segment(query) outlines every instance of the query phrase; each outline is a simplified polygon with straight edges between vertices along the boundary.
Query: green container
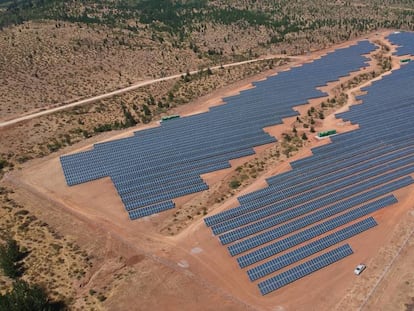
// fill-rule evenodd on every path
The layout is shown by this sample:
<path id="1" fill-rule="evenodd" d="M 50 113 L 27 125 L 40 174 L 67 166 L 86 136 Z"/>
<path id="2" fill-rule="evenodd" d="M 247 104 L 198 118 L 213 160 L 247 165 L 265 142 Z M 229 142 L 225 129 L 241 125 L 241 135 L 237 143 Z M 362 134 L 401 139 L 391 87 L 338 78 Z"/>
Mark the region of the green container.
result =
<path id="1" fill-rule="evenodd" d="M 167 121 L 173 119 L 181 117 L 178 115 L 171 115 L 169 116 L 165 116 L 161 118 L 161 122 Z"/>
<path id="2" fill-rule="evenodd" d="M 318 137 L 324 137 L 336 134 L 336 130 L 327 130 L 329 131 L 320 132 L 318 133 Z"/>

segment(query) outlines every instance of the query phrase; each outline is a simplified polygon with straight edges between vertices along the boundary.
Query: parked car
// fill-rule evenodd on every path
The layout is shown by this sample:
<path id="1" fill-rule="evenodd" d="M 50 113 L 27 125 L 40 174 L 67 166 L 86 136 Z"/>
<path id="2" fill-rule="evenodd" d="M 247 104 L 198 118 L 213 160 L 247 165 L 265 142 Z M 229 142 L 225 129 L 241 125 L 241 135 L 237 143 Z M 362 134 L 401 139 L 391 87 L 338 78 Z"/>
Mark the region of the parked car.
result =
<path id="1" fill-rule="evenodd" d="M 360 275 L 366 268 L 366 265 L 364 264 L 360 264 L 355 268 L 354 272 L 356 275 Z"/>

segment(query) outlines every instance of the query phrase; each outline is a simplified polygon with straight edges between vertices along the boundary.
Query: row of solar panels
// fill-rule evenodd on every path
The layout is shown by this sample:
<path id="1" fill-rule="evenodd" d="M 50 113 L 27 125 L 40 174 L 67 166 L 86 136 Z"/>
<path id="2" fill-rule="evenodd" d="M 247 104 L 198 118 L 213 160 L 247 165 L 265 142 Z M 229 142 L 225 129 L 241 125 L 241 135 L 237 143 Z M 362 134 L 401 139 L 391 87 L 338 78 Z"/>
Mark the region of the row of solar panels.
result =
<path id="1" fill-rule="evenodd" d="M 388 41 L 389 39 L 392 44 L 399 46 L 397 49 L 397 53 L 396 54 L 400 56 L 407 55 L 414 55 L 414 33 L 410 32 L 401 32 L 399 33 L 395 33 L 388 36 Z"/>
<path id="2" fill-rule="evenodd" d="M 275 255 L 292 247 L 295 246 L 326 233 L 361 217 L 369 214 L 396 202 L 395 198 L 388 198 L 381 200 L 377 200 L 346 212 L 346 213 L 340 215 L 312 226 L 280 240 L 276 241 L 261 248 L 252 251 L 237 258 L 237 261 L 240 267 L 243 268 L 258 262 Z"/>
<path id="3" fill-rule="evenodd" d="M 338 261 L 354 253 L 348 243 L 328 252 L 322 254 L 310 260 L 292 268 L 284 272 L 262 282 L 258 284 L 260 291 L 263 295 L 267 294 L 312 273 Z"/>
<path id="4" fill-rule="evenodd" d="M 353 175 L 343 179 L 339 179 L 324 185 L 323 179 L 319 179 L 318 182 L 313 182 L 313 175 L 299 176 L 296 184 L 289 180 L 285 187 L 282 181 L 280 188 L 270 186 L 269 192 L 259 190 L 261 196 L 255 196 L 253 200 L 245 200 L 240 206 L 206 218 L 205 219 L 206 224 L 213 227 L 213 231 L 217 234 L 226 231 L 226 223 L 237 222 L 240 216 L 247 220 L 246 213 L 253 212 L 259 216 L 262 210 L 258 208 L 265 208 L 270 209 L 269 213 L 265 212 L 264 217 L 271 213 L 279 212 L 285 209 L 290 208 L 296 205 L 305 203 L 325 195 L 332 194 L 336 191 L 352 185 L 353 187 L 347 191 L 351 192 L 360 189 L 355 186 L 360 186 L 363 190 L 369 183 L 371 186 L 380 183 L 391 175 L 387 174 L 374 178 L 367 182 L 367 178 L 371 178 L 385 173 L 389 170 L 404 167 L 408 164 L 412 163 L 414 142 L 412 142 L 410 147 L 393 154 L 395 161 L 388 163 L 390 157 L 384 156 L 368 160 L 371 164 L 364 162 L 360 162 L 365 164 L 357 165 Z M 296 186 L 306 182 L 309 186 L 309 190 L 316 187 L 316 190 L 304 192 L 299 191 L 295 194 Z M 293 186 L 292 195 L 297 194 L 296 196 L 284 198 L 280 194 L 283 187 L 290 190 Z M 346 162 L 341 162 L 343 166 L 336 166 L 336 170 L 341 172 L 342 175 L 347 175 L 346 170 L 349 164 Z M 326 175 L 322 175 L 322 178 L 326 178 L 329 182 L 331 180 L 330 176 L 336 172 L 332 171 Z M 406 168 L 404 168 L 401 173 L 394 174 L 393 176 L 400 174 L 406 174 Z M 373 166 L 373 168 L 366 170 L 366 166 Z M 258 220 L 258 217 L 252 216 L 254 220 Z M 231 224 L 228 229 L 235 228 Z M 347 194 L 343 190 L 342 195 Z"/>
<path id="5" fill-rule="evenodd" d="M 170 201 L 165 201 L 167 202 L 163 202 L 142 208 L 137 209 L 129 211 L 129 217 L 132 221 L 133 220 L 151 215 L 174 208 L 175 204 L 174 203 Z"/>
<path id="6" fill-rule="evenodd" d="M 324 237 L 318 239 L 306 245 L 300 247 L 292 251 L 288 252 L 260 265 L 248 270 L 247 273 L 251 281 L 255 281 L 270 274 L 274 273 L 290 265 L 302 260 L 328 248 L 336 244 L 363 232 L 377 225 L 376 221 L 371 217 L 370 217 L 348 226 Z"/>
<path id="7" fill-rule="evenodd" d="M 349 255 L 352 251 L 349 246 L 343 246 L 335 250 L 318 256 L 300 265 L 274 276 L 276 272 L 353 236 L 376 225 L 372 217 L 334 232 L 338 228 L 355 221 L 364 216 L 397 202 L 396 198 L 389 194 L 394 191 L 411 185 L 414 181 L 410 175 L 414 173 L 414 137 L 412 133 L 414 122 L 414 79 L 414 65 L 408 65 L 366 88 L 368 95 L 360 97 L 364 103 L 339 116 L 348 116 L 352 122 L 359 125 L 359 129 L 349 133 L 340 134 L 332 138 L 332 143 L 313 149 L 314 155 L 291 163 L 293 170 L 267 179 L 269 186 L 264 189 L 239 197 L 240 206 L 205 218 L 205 222 L 228 248 L 231 255 L 235 256 L 241 269 L 253 265 L 247 272 L 252 282 L 272 274 L 269 279 L 258 283 L 261 293 L 266 294 L 285 285 L 343 257 L 338 253 Z M 287 251 L 301 244 L 301 247 Z M 405 89 L 401 92 L 398 91 L 400 87 Z M 382 91 L 376 95 L 377 89 Z M 312 239 L 311 243 L 303 244 Z M 286 251 L 283 255 L 277 255 Z"/>
<path id="8" fill-rule="evenodd" d="M 326 176 L 329 178 L 335 174 L 340 174 L 345 177 L 348 170 L 362 170 L 374 166 L 378 162 L 392 160 L 405 155 L 409 155 L 409 149 L 406 148 L 413 144 L 414 144 L 414 138 L 413 140 L 400 142 L 395 145 L 389 146 L 385 146 L 372 150 L 368 153 L 357 153 L 356 155 L 334 162 L 330 161 L 324 165 L 315 165 L 311 167 L 306 166 L 301 169 L 296 169 L 294 174 L 283 174 L 283 182 L 271 178 L 267 179 L 269 186 L 252 194 L 245 196 L 238 197 L 239 202 L 242 204 L 253 201 L 262 196 L 286 189 L 303 189 L 307 185 L 312 184 L 312 180 L 316 181 Z"/>
<path id="9" fill-rule="evenodd" d="M 137 132 L 131 137 L 114 141 L 96 144 L 93 150 L 61 157 L 61 162 L 68 185 L 73 185 L 108 176 L 111 178 L 127 210 L 133 210 L 147 206 L 158 205 L 180 196 L 206 189 L 206 185 L 194 173 L 200 174 L 227 167 L 229 160 L 251 154 L 253 147 L 273 142 L 276 140 L 263 131 L 264 127 L 281 123 L 283 118 L 298 114 L 291 107 L 305 103 L 310 98 L 323 95 L 316 87 L 365 66 L 368 59 L 360 55 L 374 50 L 375 46 L 367 41 L 361 41 L 356 45 L 336 51 L 311 63 L 290 70 L 256 83 L 254 88 L 243 91 L 238 95 L 223 99 L 227 103 L 213 108 L 208 112 L 164 122 L 159 127 Z M 337 62 L 337 57 L 345 57 L 343 64 Z"/>
<path id="10" fill-rule="evenodd" d="M 291 162 L 292 168 L 297 169 L 305 167 L 309 167 L 309 165 L 317 165 L 328 164 L 334 155 L 336 160 L 342 160 L 347 158 L 351 155 L 356 155 L 362 152 L 374 152 L 380 148 L 389 146 L 393 146 L 396 144 L 403 144 L 407 140 L 411 140 L 412 136 L 409 130 L 405 128 L 403 123 L 401 130 L 396 132 L 392 131 L 388 133 L 381 133 L 380 131 L 374 134 L 368 135 L 363 135 L 363 139 L 362 141 L 360 135 L 357 135 L 348 142 L 343 144 L 338 144 L 337 148 L 323 146 L 311 151 L 315 153 L 312 158 L 306 158 Z M 337 139 L 331 138 L 334 142 L 341 139 L 339 134 Z M 268 181 L 275 183 L 269 177 Z M 273 179 L 277 181 L 277 178 Z"/>
<path id="11" fill-rule="evenodd" d="M 241 216 L 236 219 L 231 220 L 224 223 L 218 224 L 218 226 L 212 228 L 214 234 L 220 234 L 237 228 L 244 225 L 254 222 L 259 221 L 266 217 L 270 217 L 278 211 L 282 211 L 288 207 L 282 209 L 281 206 L 285 207 L 284 200 L 283 202 L 277 203 L 264 208 L 257 211 L 256 212 Z M 294 204 L 297 206 L 301 204 L 300 206 L 305 208 L 300 209 L 296 208 L 287 210 L 286 214 L 282 213 L 276 218 L 281 222 L 299 216 L 304 213 L 309 212 L 313 208 L 318 208 L 322 207 L 321 202 L 328 201 L 321 199 L 315 200 L 311 199 L 314 201 L 306 200 Z M 358 190 L 362 191 L 366 189 L 365 185 L 361 183 L 360 187 L 352 187 L 353 192 Z M 344 199 L 348 193 L 347 191 L 342 191 L 340 199 Z M 398 175 L 405 174 L 405 169 L 400 173 L 399 171 Z M 412 163 L 414 157 L 410 159 L 410 162 L 405 163 Z M 292 202 L 292 200 L 288 199 L 288 202 Z M 388 173 L 385 177 L 389 178 Z M 389 179 L 380 179 L 386 181 Z M 329 190 L 325 193 L 331 193 Z M 371 181 L 368 185 L 372 185 Z M 341 191 L 341 188 L 337 189 Z"/>
<path id="12" fill-rule="evenodd" d="M 276 141 L 275 138 L 267 134 L 261 134 L 247 139 L 231 141 L 224 143 L 218 142 L 222 148 L 218 149 L 213 145 L 207 146 L 203 146 L 198 149 L 187 149 L 188 152 L 182 154 L 178 151 L 172 150 L 165 156 L 160 158 L 154 155 L 152 160 L 147 161 L 143 158 L 139 162 L 134 156 L 132 152 L 128 160 L 123 160 L 123 167 L 119 167 L 117 158 L 106 164 L 102 164 L 101 169 L 96 163 L 89 167 L 85 165 L 85 172 L 70 169 L 64 173 L 73 175 L 69 176 L 75 185 L 80 180 L 95 179 L 104 176 L 113 176 L 107 172 L 115 171 L 114 177 L 123 176 L 122 171 L 129 174 L 133 172 L 147 176 L 152 175 L 148 172 L 160 173 L 165 176 L 169 176 L 169 170 L 174 169 L 177 165 L 181 165 L 183 170 L 190 170 L 194 168 L 193 164 L 203 166 L 203 160 L 216 160 L 218 163 L 232 159 L 226 156 L 227 154 L 233 157 L 234 153 L 244 149 L 249 150 L 256 145 L 271 143 Z M 123 179 L 127 179 L 125 176 Z M 211 158 L 218 157 L 215 159 Z M 74 171 L 77 173 L 72 173 Z"/>
<path id="13" fill-rule="evenodd" d="M 253 224 L 247 225 L 225 233 L 220 236 L 220 240 L 223 245 L 231 243 L 249 236 L 271 228 L 280 225 L 280 226 L 255 236 L 254 240 L 250 242 L 249 238 L 231 246 L 230 251 L 236 253 L 242 252 L 236 248 L 248 244 L 250 247 L 242 249 L 248 249 L 265 243 L 270 240 L 278 238 L 285 234 L 291 233 L 295 231 L 334 215 L 345 211 L 353 207 L 381 196 L 406 185 L 405 179 L 402 183 L 399 181 L 385 185 L 375 189 L 367 191 L 351 197 L 347 196 L 343 196 L 343 200 L 339 202 L 336 201 L 336 196 L 328 196 L 320 200 L 305 203 L 294 209 L 291 209 L 281 212 L 276 216 L 266 218 Z M 290 220 L 294 220 L 288 223 L 281 224 Z M 310 214 L 303 216 L 308 213 Z"/>

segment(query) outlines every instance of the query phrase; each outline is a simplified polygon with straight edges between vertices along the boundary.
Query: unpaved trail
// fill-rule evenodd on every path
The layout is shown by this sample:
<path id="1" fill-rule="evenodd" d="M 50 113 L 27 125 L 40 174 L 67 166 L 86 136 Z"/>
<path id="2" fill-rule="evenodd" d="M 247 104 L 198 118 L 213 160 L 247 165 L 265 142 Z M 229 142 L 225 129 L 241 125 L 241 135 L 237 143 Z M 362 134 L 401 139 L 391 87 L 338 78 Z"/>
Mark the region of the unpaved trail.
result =
<path id="1" fill-rule="evenodd" d="M 19 117 L 9 120 L 0 123 L 0 128 L 10 126 L 18 123 L 24 121 L 36 118 L 42 116 L 50 114 L 63 110 L 70 108 L 87 104 L 118 95 L 149 85 L 156 83 L 170 80 L 179 78 L 188 73 L 180 73 L 170 76 L 154 79 L 141 81 L 127 87 L 123 88 L 107 93 L 99 95 L 85 99 L 73 102 L 66 104 L 59 104 L 59 106 L 19 116 Z M 215 66 L 209 69 L 214 70 L 221 68 L 226 68 L 231 67 L 267 60 L 279 58 L 300 59 L 305 59 L 307 56 L 291 56 L 279 54 L 280 55 L 273 55 L 263 56 L 255 59 L 232 63 Z M 198 72 L 198 69 L 193 71 L 189 72 L 190 74 L 194 74 Z"/>

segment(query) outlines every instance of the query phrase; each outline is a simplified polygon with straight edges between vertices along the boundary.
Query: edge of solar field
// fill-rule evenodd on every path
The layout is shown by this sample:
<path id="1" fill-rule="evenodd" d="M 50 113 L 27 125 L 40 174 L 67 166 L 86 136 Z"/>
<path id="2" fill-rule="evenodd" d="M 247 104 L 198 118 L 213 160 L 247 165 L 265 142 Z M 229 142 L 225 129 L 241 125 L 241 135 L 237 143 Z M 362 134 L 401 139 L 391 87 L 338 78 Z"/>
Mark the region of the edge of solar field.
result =
<path id="1" fill-rule="evenodd" d="M 352 248 L 347 244 L 328 252 L 322 254 L 297 266 L 289 269 L 258 284 L 259 289 L 263 296 L 307 275 L 337 261 L 353 253 Z M 377 225 L 374 219 L 370 217 L 338 231 L 316 240 L 297 249 L 286 253 L 269 261 L 260 264 L 248 270 L 247 273 L 251 281 L 254 281 L 291 264 L 298 260 L 301 260 L 308 256 L 310 252 L 308 248 L 311 244 L 316 246 L 315 244 L 321 241 L 325 241 L 339 232 L 370 219 L 371 223 L 366 225 L 366 229 L 359 229 L 359 232 L 354 232 L 357 234 L 370 228 Z M 206 225 L 213 227 L 222 226 L 226 231 L 213 231 L 213 234 L 223 234 L 223 232 L 230 232 L 235 231 L 239 228 L 249 227 L 246 222 L 241 223 L 241 227 L 240 226 L 223 227 L 223 220 L 213 224 L 208 220 L 215 218 L 211 216 L 205 218 Z M 351 112 L 353 105 L 350 110 L 341 114 L 341 117 L 349 115 L 357 116 L 357 122 L 353 121 L 353 124 L 361 122 L 365 127 L 368 123 L 364 120 L 370 119 L 365 116 L 360 117 L 356 113 Z M 412 174 L 413 170 L 409 169 L 407 170 L 402 170 L 401 180 L 407 180 L 407 184 L 401 184 L 404 187 L 413 183 L 413 178 L 408 175 L 404 178 L 404 174 Z M 406 112 L 407 107 L 411 107 L 409 103 L 407 103 L 405 108 L 401 108 L 401 117 L 405 117 L 411 123 L 412 118 L 406 116 L 412 114 Z M 377 207 L 381 208 L 397 202 L 396 198 L 392 195 L 387 197 L 393 198 L 388 202 L 384 201 L 383 205 Z M 344 134 L 342 138 L 349 137 L 348 139 L 352 139 L 352 136 L 357 136 L 359 135 L 354 133 L 361 130 L 356 130 Z M 371 95 L 373 90 L 379 85 L 375 83 L 365 89 L 369 90 L 367 95 Z M 329 144 L 319 148 L 318 152 L 323 149 L 335 149 L 335 144 Z M 249 202 L 244 199 L 245 198 L 249 200 L 249 194 L 243 196 L 243 200 L 239 200 L 240 205 L 241 204 Z M 412 143 L 408 141 L 406 144 L 408 150 L 414 151 Z M 369 107 L 363 107 L 358 104 L 357 109 L 369 110 Z M 290 176 L 295 172 L 295 165 L 291 171 L 286 173 Z M 314 155 L 307 158 L 304 158 L 305 162 L 309 160 L 314 160 Z M 412 158 L 407 158 L 407 164 L 413 163 Z M 378 122 L 373 115 L 371 123 Z M 400 70 L 393 71 L 393 73 L 402 74 Z M 303 257 L 298 256 L 297 251 L 302 252 L 302 256 Z M 340 134 L 334 141 L 341 140 Z M 319 251 L 325 247 L 319 245 Z M 266 188 L 262 189 L 256 192 L 263 192 Z M 272 183 L 268 183 L 268 187 L 271 187 Z M 411 39 L 414 41 L 414 35 L 412 35 Z M 295 255 L 295 259 L 289 258 Z M 360 97 L 364 100 L 364 95 Z M 347 120 L 352 120 L 352 118 L 347 118 Z M 409 133 L 406 138 L 410 138 Z M 221 240 L 223 235 L 219 235 Z M 261 257 L 259 261 L 264 260 Z M 384 80 L 388 80 L 386 76 Z M 400 127 L 400 125 L 396 125 L 396 127 Z M 386 129 L 382 132 L 386 133 Z M 253 203 L 254 199 L 250 199 Z M 292 248 L 290 246 L 285 249 Z M 303 256 L 305 252 L 307 256 Z M 244 217 L 245 214 L 239 217 Z M 229 241 L 234 243 L 234 240 Z M 332 246 L 332 243 L 327 246 Z M 378 202 L 382 200 L 379 198 Z M 284 259 L 285 264 L 282 263 Z M 243 264 L 241 268 L 245 267 Z M 223 240 L 220 241 L 224 244 Z M 259 198 L 260 196 L 255 195 Z M 240 256 L 237 261 L 241 258 Z"/>

